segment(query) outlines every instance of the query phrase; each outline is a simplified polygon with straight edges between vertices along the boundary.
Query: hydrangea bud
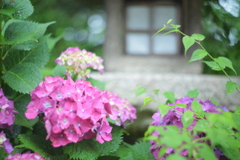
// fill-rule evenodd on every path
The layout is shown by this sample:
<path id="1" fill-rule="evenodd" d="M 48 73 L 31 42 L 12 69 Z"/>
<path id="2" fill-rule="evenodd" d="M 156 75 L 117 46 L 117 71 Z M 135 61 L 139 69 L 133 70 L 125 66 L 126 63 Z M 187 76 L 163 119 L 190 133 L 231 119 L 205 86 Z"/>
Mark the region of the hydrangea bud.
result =
<path id="1" fill-rule="evenodd" d="M 82 79 L 85 79 L 90 76 L 91 68 L 95 70 L 97 70 L 101 73 L 105 72 L 104 71 L 104 68 L 102 64 L 103 60 L 101 57 L 96 56 L 96 54 L 85 50 L 81 50 L 77 47 L 68 47 L 67 50 L 61 53 L 60 57 L 58 57 L 55 61 L 57 64 L 62 65 L 66 65 L 66 74 L 67 76 L 71 76 L 74 74 L 82 77 Z"/>

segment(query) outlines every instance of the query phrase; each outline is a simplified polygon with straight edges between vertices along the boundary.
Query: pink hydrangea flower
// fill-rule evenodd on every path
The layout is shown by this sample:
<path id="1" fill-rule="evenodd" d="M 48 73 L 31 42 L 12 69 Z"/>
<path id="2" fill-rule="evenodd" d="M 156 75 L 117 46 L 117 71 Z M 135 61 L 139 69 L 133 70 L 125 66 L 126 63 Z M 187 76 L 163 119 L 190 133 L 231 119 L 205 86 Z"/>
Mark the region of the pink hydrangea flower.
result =
<path id="1" fill-rule="evenodd" d="M 12 125 L 14 123 L 15 117 L 14 113 L 18 113 L 14 110 L 14 106 L 13 101 L 8 100 L 7 96 L 6 98 L 5 96 L 2 89 L 0 87 L 0 128 L 5 128 Z"/>
<path id="2" fill-rule="evenodd" d="M 9 156 L 4 159 L 6 160 L 48 160 L 50 159 L 46 159 L 37 153 L 36 152 L 34 153 L 30 153 L 29 151 L 27 152 L 22 154 L 18 153 L 17 153 L 13 155 L 7 155 Z"/>
<path id="3" fill-rule="evenodd" d="M 4 148 L 4 149 L 6 153 L 10 153 L 14 150 L 11 144 L 9 139 L 7 139 L 5 133 L 2 131 L 0 134 L 0 148 Z"/>
<path id="4" fill-rule="evenodd" d="M 133 120 L 136 119 L 136 108 L 134 108 L 131 104 L 130 105 L 126 99 L 120 97 L 113 93 L 109 92 L 107 92 L 108 96 L 108 99 L 110 103 L 110 105 L 112 109 L 112 114 L 109 115 L 109 118 L 115 121 L 116 121 L 116 125 L 121 126 L 121 125 L 125 127 L 128 120 L 129 121 L 132 123 L 133 123 Z"/>
<path id="5" fill-rule="evenodd" d="M 178 127 L 178 128 L 182 128 L 183 126 L 181 119 L 182 116 L 184 112 L 188 110 L 192 111 L 191 106 L 194 99 L 195 98 L 186 97 L 182 97 L 184 98 L 177 99 L 174 104 L 167 104 L 170 106 L 174 106 L 173 108 L 169 109 L 168 113 L 163 117 L 159 112 L 154 113 L 152 117 L 153 118 L 153 122 L 150 124 L 157 126 L 174 125 Z M 226 111 L 228 111 L 229 110 L 225 107 L 222 107 L 214 105 L 210 100 L 203 101 L 198 99 L 197 101 L 201 104 L 204 112 L 216 113 L 221 114 L 220 109 L 222 109 Z M 163 157 L 158 157 L 159 152 L 162 147 L 162 146 L 157 145 L 154 141 L 151 141 L 152 146 L 150 147 L 151 151 L 155 158 L 156 159 L 161 160 L 165 160 L 165 159 L 169 154 L 174 153 L 174 150 L 173 149 L 168 147 L 166 153 Z M 194 120 L 192 124 L 186 129 L 191 130 L 192 130 L 195 125 L 197 122 L 197 120 Z M 179 153 L 184 156 L 186 156 L 188 153 L 187 149 Z M 153 131 L 153 135 L 158 136 L 160 136 L 159 132 L 155 131 L 154 133 Z M 178 104 L 184 104 L 187 106 L 185 107 L 180 107 L 176 105 Z M 198 138 L 200 137 L 195 137 Z"/>
<path id="6" fill-rule="evenodd" d="M 122 124 L 124 124 L 128 118 L 131 122 L 136 117 L 134 108 L 127 106 L 125 101 L 115 106 L 111 105 L 109 95 L 107 91 L 101 91 L 91 85 L 89 81 L 77 80 L 75 83 L 70 77 L 66 80 L 60 77 L 47 77 L 30 93 L 32 100 L 28 105 L 25 115 L 28 119 L 32 119 L 39 115 L 44 115 L 45 126 L 47 133 L 46 139 L 50 139 L 54 147 L 64 146 L 69 143 L 75 143 L 85 139 L 95 138 L 99 143 L 103 143 L 112 139 L 111 130 L 112 128 L 106 119 L 118 114 L 118 117 L 113 120 L 120 119 Z"/>
<path id="7" fill-rule="evenodd" d="M 91 70 L 90 68 L 97 70 L 101 73 L 105 72 L 104 71 L 104 68 L 102 64 L 103 63 L 103 59 L 102 58 L 95 55 L 95 53 L 89 52 L 83 49 L 84 50 L 81 50 L 77 47 L 68 47 L 67 50 L 61 53 L 60 57 L 58 57 L 55 61 L 57 64 L 62 65 L 66 65 L 66 75 L 68 76 L 72 76 L 72 74 L 75 74 L 81 76 L 83 80 L 84 79 L 88 77 L 89 77 Z"/>

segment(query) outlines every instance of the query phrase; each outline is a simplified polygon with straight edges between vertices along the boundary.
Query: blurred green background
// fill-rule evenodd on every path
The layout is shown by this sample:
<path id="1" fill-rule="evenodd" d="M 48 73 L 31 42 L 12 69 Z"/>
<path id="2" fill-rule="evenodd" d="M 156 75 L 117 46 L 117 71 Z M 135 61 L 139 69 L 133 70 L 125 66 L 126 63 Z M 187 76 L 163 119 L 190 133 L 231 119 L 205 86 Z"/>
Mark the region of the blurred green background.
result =
<path id="1" fill-rule="evenodd" d="M 45 75 L 51 74 L 50 71 L 55 65 L 54 60 L 59 56 L 61 52 L 66 50 L 66 48 L 79 46 L 79 48 L 94 52 L 99 56 L 103 55 L 102 47 L 104 40 L 104 34 L 106 23 L 106 14 L 104 11 L 104 0 L 31 0 L 32 3 L 35 9 L 34 13 L 29 19 L 41 23 L 52 21 L 57 22 L 50 26 L 47 31 L 48 33 L 52 33 L 52 37 L 61 38 L 51 52 L 51 58 L 48 64 L 43 71 Z M 240 50 L 240 44 L 239 40 L 240 36 L 240 20 L 239 16 L 240 0 L 202 0 L 202 32 L 206 37 L 203 44 L 206 49 L 213 57 L 224 56 L 230 59 L 233 63 L 233 65 L 238 74 L 240 74 L 240 69 L 239 65 L 240 59 L 239 48 Z M 203 74 L 222 74 L 222 72 L 215 72 L 205 65 L 203 65 Z M 227 70 L 230 75 L 234 74 L 231 70 Z"/>

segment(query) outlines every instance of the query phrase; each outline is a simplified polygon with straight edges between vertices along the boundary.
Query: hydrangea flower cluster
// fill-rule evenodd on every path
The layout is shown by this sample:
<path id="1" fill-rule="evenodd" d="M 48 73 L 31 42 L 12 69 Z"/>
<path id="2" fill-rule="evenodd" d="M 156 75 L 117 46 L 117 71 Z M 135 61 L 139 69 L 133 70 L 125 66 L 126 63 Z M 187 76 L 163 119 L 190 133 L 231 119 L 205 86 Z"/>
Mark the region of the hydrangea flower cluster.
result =
<path id="1" fill-rule="evenodd" d="M 116 117 L 116 115 L 119 115 L 119 111 L 114 109 L 109 102 L 109 93 L 106 91 L 100 91 L 97 87 L 93 87 L 90 82 L 82 80 L 77 80 L 75 83 L 70 77 L 66 80 L 60 77 L 46 77 L 44 82 L 43 81 L 30 93 L 32 100 L 27 107 L 25 114 L 27 118 L 32 119 L 39 115 L 44 114 L 45 127 L 47 131 L 47 135 L 46 139 L 50 139 L 54 147 L 64 146 L 69 143 L 75 143 L 84 139 L 88 139 L 95 138 L 100 143 L 104 143 L 104 141 L 108 141 L 112 140 L 111 132 L 112 128 L 106 118 Z M 125 123 L 125 119 L 121 121 Z M 135 118 L 133 115 L 131 117 Z"/>
<path id="2" fill-rule="evenodd" d="M 27 153 L 22 153 L 24 154 L 17 153 L 13 155 L 7 155 L 9 156 L 4 159 L 6 160 L 48 160 L 50 159 L 46 159 L 42 157 L 42 156 L 35 152 L 36 153 L 25 152 Z"/>
<path id="3" fill-rule="evenodd" d="M 97 70 L 101 73 L 105 72 L 104 71 L 104 67 L 102 64 L 103 60 L 102 58 L 95 55 L 95 53 L 89 52 L 85 50 L 86 49 L 81 50 L 77 47 L 68 47 L 67 50 L 61 53 L 60 57 L 58 57 L 55 61 L 57 64 L 62 65 L 66 65 L 66 75 L 68 76 L 72 76 L 72 74 L 78 75 L 82 77 L 82 79 L 89 77 L 90 73 L 90 68 L 94 68 L 92 69 Z"/>
<path id="4" fill-rule="evenodd" d="M 163 117 L 161 116 L 160 112 L 156 112 L 152 117 L 153 118 L 153 122 L 150 124 L 157 126 L 174 125 L 178 127 L 178 128 L 182 128 L 183 126 L 181 119 L 182 116 L 184 112 L 188 110 L 192 111 L 191 106 L 194 99 L 195 98 L 186 97 L 182 97 L 184 98 L 177 99 L 174 104 L 167 104 L 170 106 L 176 106 L 170 109 L 169 109 L 168 113 Z M 203 101 L 198 99 L 197 101 L 201 104 L 204 112 L 215 113 L 221 114 L 220 109 L 227 111 L 230 111 L 224 106 L 222 107 L 214 105 L 210 100 Z M 167 148 L 166 153 L 164 156 L 159 158 L 158 155 L 160 150 L 162 146 L 158 146 L 155 142 L 151 141 L 152 146 L 150 147 L 151 151 L 155 158 L 155 159 L 164 160 L 169 154 L 174 153 L 174 150 L 171 148 Z M 196 118 L 191 125 L 186 129 L 191 130 L 192 130 L 195 125 L 197 122 Z M 188 153 L 187 149 L 179 153 L 184 156 L 186 156 Z M 186 104 L 186 107 L 178 107 L 177 104 Z M 152 133 L 154 134 L 152 135 L 159 136 L 159 134 L 157 131 Z M 195 137 L 198 138 L 200 137 Z"/>
<path id="5" fill-rule="evenodd" d="M 14 110 L 14 105 L 13 101 L 8 100 L 7 96 L 6 98 L 5 96 L 2 89 L 0 87 L 0 128 L 5 128 L 10 126 L 14 123 L 15 117 L 14 113 L 18 113 Z"/>
<path id="6" fill-rule="evenodd" d="M 5 133 L 2 131 L 0 134 L 0 148 L 4 148 L 4 149 L 6 153 L 10 153 L 14 150 L 11 144 L 9 139 L 7 139 Z"/>
<path id="7" fill-rule="evenodd" d="M 120 97 L 113 93 L 109 92 L 108 91 L 109 98 L 109 102 L 111 106 L 112 110 L 112 114 L 109 115 L 109 119 L 110 118 L 116 122 L 116 125 L 126 127 L 126 122 L 129 120 L 132 124 L 133 122 L 133 120 L 136 119 L 136 108 L 134 108 L 131 104 L 130 105 L 126 99 Z"/>

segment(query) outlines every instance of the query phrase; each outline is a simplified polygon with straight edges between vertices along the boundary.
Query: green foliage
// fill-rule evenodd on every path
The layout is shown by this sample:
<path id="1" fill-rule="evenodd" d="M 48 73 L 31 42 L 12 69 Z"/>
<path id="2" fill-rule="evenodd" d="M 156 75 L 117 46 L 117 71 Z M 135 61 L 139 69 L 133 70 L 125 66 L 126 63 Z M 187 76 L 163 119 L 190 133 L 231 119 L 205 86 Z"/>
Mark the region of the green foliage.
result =
<path id="1" fill-rule="evenodd" d="M 29 103 L 30 102 L 30 98 L 29 95 L 25 95 L 23 96 L 17 100 L 16 100 L 14 105 L 17 112 L 15 115 L 15 124 L 26 127 L 30 129 L 32 129 L 33 126 L 37 123 L 38 119 L 38 117 L 34 118 L 36 119 L 31 119 L 31 120 L 26 118 L 24 112 L 25 114 L 26 108 L 26 107 Z"/>
<path id="2" fill-rule="evenodd" d="M 192 97 L 190 98 L 197 97 L 198 97 L 199 94 L 198 89 L 196 89 L 188 91 L 187 96 Z"/>
<path id="3" fill-rule="evenodd" d="M 74 143 L 69 144 L 63 147 L 65 153 L 71 156 L 70 157 L 70 158 L 75 159 L 94 160 L 101 156 L 105 156 L 109 155 L 114 152 L 118 149 L 120 144 L 122 141 L 122 133 L 121 128 L 117 127 L 113 127 L 112 134 L 112 140 L 107 142 L 106 140 L 103 144 L 101 144 L 94 139 L 84 140 L 74 144 Z"/>
<path id="4" fill-rule="evenodd" d="M 138 159 L 145 160 L 154 160 L 153 156 L 150 152 L 149 147 L 150 149 L 150 143 L 148 142 L 138 142 L 133 145 L 130 145 L 125 143 L 113 154 L 120 158 L 119 160 L 140 160 Z"/>

